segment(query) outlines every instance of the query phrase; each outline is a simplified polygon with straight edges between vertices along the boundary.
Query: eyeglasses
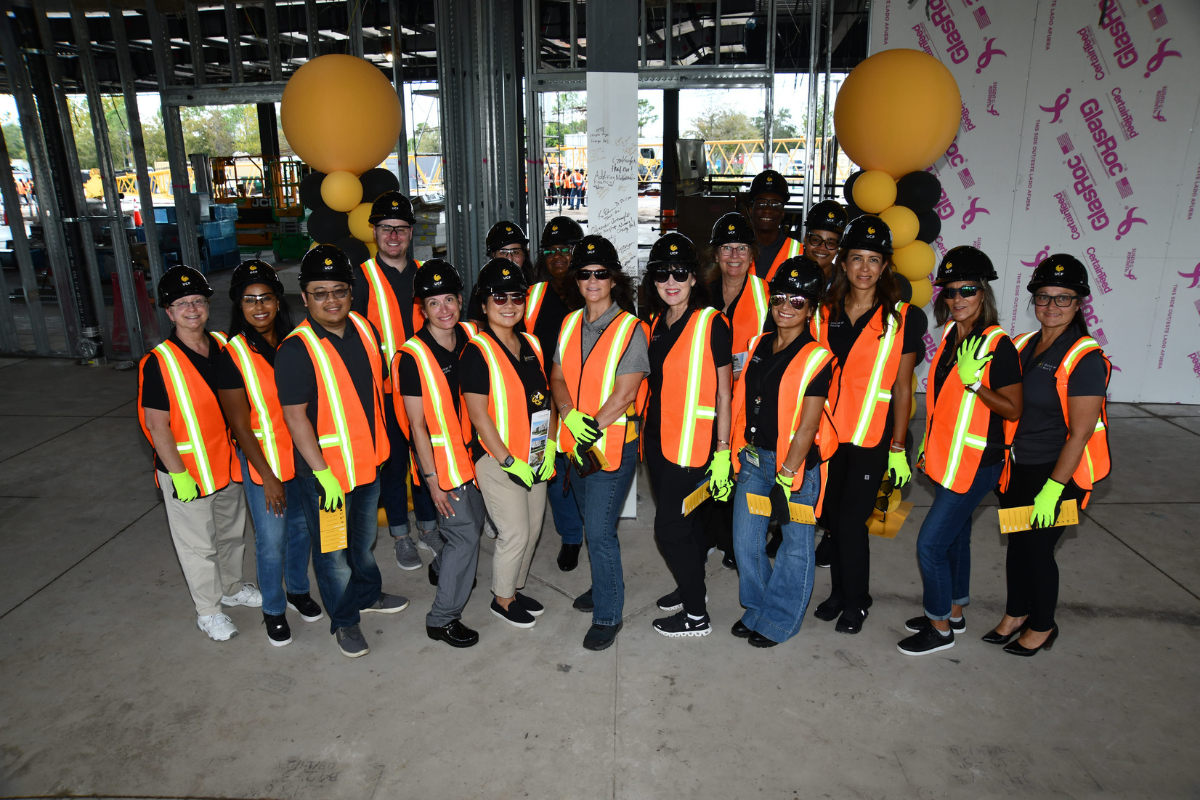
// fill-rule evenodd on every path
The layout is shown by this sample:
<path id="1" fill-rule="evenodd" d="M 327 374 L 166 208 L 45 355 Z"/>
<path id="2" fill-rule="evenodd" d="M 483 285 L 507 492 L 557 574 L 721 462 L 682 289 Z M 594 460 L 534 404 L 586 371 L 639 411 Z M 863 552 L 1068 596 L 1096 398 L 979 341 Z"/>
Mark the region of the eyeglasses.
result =
<path id="1" fill-rule="evenodd" d="M 802 295 L 775 294 L 770 296 L 770 304 L 773 306 L 779 306 L 785 303 L 790 303 L 791 307 L 796 310 L 803 309 L 808 302 L 808 298 Z"/>
<path id="2" fill-rule="evenodd" d="M 500 258 L 505 258 L 511 260 L 515 256 L 520 256 L 524 254 L 523 248 L 517 247 L 518 248 L 505 249 L 494 251 L 495 257 Z"/>
<path id="3" fill-rule="evenodd" d="M 739 244 L 737 245 L 721 245 L 718 249 L 719 253 L 724 256 L 746 256 L 749 252 L 749 246 L 744 244 Z"/>
<path id="4" fill-rule="evenodd" d="M 753 208 L 778 210 L 783 208 L 785 204 L 781 201 L 755 200 L 752 206 Z"/>
<path id="5" fill-rule="evenodd" d="M 1036 306 L 1045 307 L 1050 305 L 1052 300 L 1056 306 L 1065 308 L 1078 299 L 1078 295 L 1058 295 L 1036 294 L 1033 297 L 1033 301 Z"/>
<path id="6" fill-rule="evenodd" d="M 200 299 L 189 301 L 181 301 L 171 304 L 171 307 L 178 310 L 193 309 L 200 309 L 209 305 L 209 301 L 205 298 L 200 298 Z"/>
<path id="7" fill-rule="evenodd" d="M 653 270 L 653 280 L 657 283 L 666 283 L 669 279 L 673 277 L 677 283 L 685 283 L 692 272 L 686 268 L 664 269 L 660 269 Z"/>
<path id="8" fill-rule="evenodd" d="M 806 244 L 810 247 L 816 249 L 824 249 L 831 252 L 838 251 L 840 239 L 835 238 L 826 239 L 814 234 L 806 237 Z"/>
<path id="9" fill-rule="evenodd" d="M 382 225 L 378 224 L 374 227 L 384 235 L 400 235 L 410 233 L 412 229 L 410 225 L 393 226 L 395 225 Z"/>
<path id="10" fill-rule="evenodd" d="M 610 279 L 611 275 L 611 271 L 605 268 L 590 270 L 578 270 L 576 274 L 576 281 L 585 282 L 591 279 L 599 281 L 605 281 Z"/>
<path id="11" fill-rule="evenodd" d="M 523 306 L 526 302 L 526 293 L 522 292 L 497 292 L 490 295 L 491 299 L 499 306 L 502 306 L 509 302 L 517 306 Z"/>
<path id="12" fill-rule="evenodd" d="M 982 290 L 982 287 L 972 285 L 959 288 L 946 288 L 942 289 L 940 296 L 951 300 L 957 297 L 969 298 L 973 297 Z"/>
<path id="13" fill-rule="evenodd" d="M 242 304 L 246 306 L 252 306 L 260 304 L 266 304 L 267 302 L 276 300 L 278 296 L 274 293 L 263 293 L 265 294 L 254 295 L 248 294 L 242 296 Z"/>
<path id="14" fill-rule="evenodd" d="M 319 290 L 315 292 L 305 292 L 318 303 L 322 303 L 331 297 L 334 299 L 341 300 L 346 298 L 350 292 L 349 288 L 345 287 L 331 290 Z"/>

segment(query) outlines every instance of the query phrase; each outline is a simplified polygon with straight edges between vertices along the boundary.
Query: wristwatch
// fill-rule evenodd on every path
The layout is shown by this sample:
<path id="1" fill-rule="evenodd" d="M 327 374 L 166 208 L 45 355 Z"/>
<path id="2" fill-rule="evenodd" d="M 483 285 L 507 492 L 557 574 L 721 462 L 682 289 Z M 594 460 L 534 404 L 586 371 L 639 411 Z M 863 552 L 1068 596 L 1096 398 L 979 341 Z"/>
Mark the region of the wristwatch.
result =
<path id="1" fill-rule="evenodd" d="M 514 457 L 510 454 L 504 461 L 500 462 L 500 466 L 503 468 L 508 468 L 512 466 L 515 461 Z"/>
<path id="2" fill-rule="evenodd" d="M 966 391 L 968 391 L 974 394 L 978 391 L 982 384 L 981 380 L 977 379 L 974 383 L 968 386 L 964 387 Z"/>

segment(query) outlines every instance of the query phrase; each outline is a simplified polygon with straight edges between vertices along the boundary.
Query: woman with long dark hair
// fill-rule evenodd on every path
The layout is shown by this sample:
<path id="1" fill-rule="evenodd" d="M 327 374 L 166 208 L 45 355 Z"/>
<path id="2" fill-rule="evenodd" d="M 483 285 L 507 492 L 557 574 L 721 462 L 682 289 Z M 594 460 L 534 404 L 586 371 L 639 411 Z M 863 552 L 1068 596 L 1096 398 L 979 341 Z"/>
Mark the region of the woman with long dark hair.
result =
<path id="1" fill-rule="evenodd" d="M 1023 369 L 1024 410 L 1018 423 L 1010 424 L 1012 439 L 1011 458 L 1001 482 L 1001 508 L 1032 506 L 1031 530 L 1009 533 L 1006 570 L 1008 596 L 1004 618 L 982 641 L 1005 646 L 1005 653 L 1028 657 L 1052 646 L 1060 631 L 1054 619 L 1059 583 L 1054 551 L 1064 528 L 1055 524 L 1063 501 L 1076 500 L 1084 508 L 1095 483 L 1107 476 L 1111 468 L 1105 395 L 1112 367 L 1097 341 L 1090 336 L 1080 307 L 1090 294 L 1087 270 L 1079 260 L 1066 254 L 1053 254 L 1037 265 L 1027 287 L 1040 330 L 1019 335 L 1014 341 Z"/>
<path id="2" fill-rule="evenodd" d="M 1007 453 L 1006 422 L 1016 422 L 1022 411 L 1021 369 L 1017 353 L 1005 331 L 999 325 L 995 299 L 989 282 L 998 277 L 988 256 L 972 246 L 958 246 L 947 252 L 939 267 L 935 283 L 942 288 L 934 307 L 935 322 L 944 328 L 929 376 L 922 467 L 934 485 L 934 501 L 922 524 L 917 541 L 917 553 L 924 589 L 924 615 L 909 620 L 905 626 L 913 635 L 899 642 L 898 649 L 906 655 L 924 655 L 953 647 L 955 634 L 966 631 L 962 607 L 970 602 L 970 543 L 973 511 L 999 481 Z"/>

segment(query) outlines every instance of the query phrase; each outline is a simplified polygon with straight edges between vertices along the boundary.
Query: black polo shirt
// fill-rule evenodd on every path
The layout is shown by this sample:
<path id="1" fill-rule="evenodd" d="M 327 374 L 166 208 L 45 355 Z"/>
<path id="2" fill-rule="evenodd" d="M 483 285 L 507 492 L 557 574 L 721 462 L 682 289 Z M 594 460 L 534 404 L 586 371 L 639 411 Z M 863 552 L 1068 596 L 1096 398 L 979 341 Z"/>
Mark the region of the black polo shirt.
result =
<path id="1" fill-rule="evenodd" d="M 274 358 L 276 389 L 282 406 L 307 404 L 306 412 L 316 434 L 318 415 L 318 387 L 316 370 L 304 341 L 298 336 L 290 336 L 281 343 Z M 369 355 L 355 323 L 347 318 L 342 337 L 332 334 L 309 316 L 308 321 L 317 338 L 329 341 L 343 361 L 371 430 L 371 436 L 375 436 L 374 379 Z M 312 470 L 298 449 L 295 450 L 296 475 L 306 477 L 312 475 Z M 368 322 L 378 348 L 379 336 L 372 323 Z M 384 362 L 382 375 L 386 385 L 388 367 Z"/>
<path id="2" fill-rule="evenodd" d="M 1077 331 L 1067 331 L 1038 356 L 1033 355 L 1042 335 L 1039 331 L 1031 338 L 1020 355 L 1023 372 L 1023 408 L 1012 448 L 1014 459 L 1021 464 L 1036 465 L 1056 462 L 1067 439 L 1068 430 L 1057 388 L 1056 372 L 1064 356 L 1083 335 Z M 1106 396 L 1108 373 L 1100 350 L 1090 352 L 1079 360 L 1068 381 L 1068 396 Z"/>
<path id="3" fill-rule="evenodd" d="M 766 278 L 774 261 L 788 238 L 786 230 L 781 226 L 777 239 L 770 245 L 759 245 L 759 255 L 753 267 L 755 275 L 760 278 Z"/>
<path id="4" fill-rule="evenodd" d="M 414 259 L 408 259 L 406 268 L 401 271 L 376 259 L 377 264 L 394 292 L 401 315 L 405 338 L 413 336 L 413 279 L 417 268 Z M 370 284 L 361 265 L 354 267 L 354 278 L 351 310 L 366 317 L 370 296 Z"/>
<path id="5" fill-rule="evenodd" d="M 657 318 L 651 330 L 651 341 L 648 348 L 650 371 L 647 379 L 649 392 L 645 428 L 647 437 L 660 440 L 661 410 L 661 396 L 665 373 L 664 367 L 666 358 L 679 339 L 695 311 L 689 308 L 673 325 L 668 325 L 664 314 Z M 714 364 L 717 369 L 732 364 L 731 339 L 729 327 L 724 318 L 717 316 L 713 321 L 710 331 L 709 347 L 714 359 Z M 686 376 L 674 375 L 669 379 L 678 382 L 686 382 Z"/>
<path id="6" fill-rule="evenodd" d="M 1021 366 L 1016 349 L 1007 336 L 1001 338 L 990 362 L 989 388 L 996 390 L 1022 382 Z M 941 358 L 933 370 L 933 397 L 937 398 L 946 379 L 957 366 L 957 326 L 953 326 L 946 338 Z M 1004 455 L 1004 419 L 992 411 L 990 415 L 987 436 L 987 445 L 982 454 L 980 466 L 985 467 L 1000 462 Z M 981 320 L 974 327 L 967 338 L 982 337 L 985 326 Z"/>
<path id="7" fill-rule="evenodd" d="M 230 349 L 226 348 L 219 358 L 216 367 L 216 380 L 215 385 L 218 390 L 241 390 L 245 388 L 244 378 L 233 357 Z M 256 331 L 251 329 L 244 332 L 245 340 L 252 350 L 262 356 L 273 367 L 277 348 L 270 345 L 263 336 Z"/>
<path id="8" fill-rule="evenodd" d="M 218 386 L 218 364 L 222 357 L 222 345 L 209 332 L 210 342 L 209 355 L 206 357 L 194 351 L 181 341 L 173 329 L 167 340 L 178 347 L 205 381 L 216 398 Z M 169 397 L 162 374 L 158 355 L 145 359 L 142 369 L 141 407 L 171 412 Z M 155 464 L 157 470 L 168 471 L 155 452 Z"/>
<path id="9" fill-rule="evenodd" d="M 468 340 L 468 336 L 461 326 L 455 325 L 455 345 L 452 351 L 444 348 L 434 339 L 431 325 L 425 325 L 415 336 L 427 345 L 432 352 L 445 377 L 455 412 L 461 417 L 459 400 L 461 371 L 459 367 L 459 361 Z M 406 350 L 400 350 L 400 358 L 398 367 L 400 388 L 403 396 L 422 397 L 424 393 L 416 357 Z"/>
<path id="10" fill-rule="evenodd" d="M 545 370 L 540 366 L 534 349 L 523 336 L 518 336 L 520 345 L 519 357 L 514 357 L 510 351 L 492 335 L 486 324 L 480 327 L 480 335 L 488 335 L 496 349 L 502 352 L 507 358 L 521 380 L 526 404 L 526 415 L 531 418 L 534 413 L 551 408 L 550 395 Z M 490 375 L 486 359 L 479 347 L 471 345 L 463 348 L 459 362 L 461 392 L 483 395 L 490 395 Z M 477 460 L 486 454 L 477 436 L 472 449 L 472 460 Z M 514 453 L 515 457 L 525 459 L 528 454 Z"/>
<path id="11" fill-rule="evenodd" d="M 815 340 L 807 328 L 794 341 L 778 353 L 773 352 L 774 333 L 766 334 L 747 363 L 741 379 L 745 384 L 745 407 L 746 425 L 744 433 L 746 442 L 768 452 L 777 447 L 778 433 L 779 391 L 784 372 L 803 347 Z M 832 379 L 832 360 L 811 379 L 805 390 L 804 397 L 827 397 Z M 806 457 L 806 469 L 818 461 L 815 444 Z M 776 452 L 777 464 L 787 455 Z"/>

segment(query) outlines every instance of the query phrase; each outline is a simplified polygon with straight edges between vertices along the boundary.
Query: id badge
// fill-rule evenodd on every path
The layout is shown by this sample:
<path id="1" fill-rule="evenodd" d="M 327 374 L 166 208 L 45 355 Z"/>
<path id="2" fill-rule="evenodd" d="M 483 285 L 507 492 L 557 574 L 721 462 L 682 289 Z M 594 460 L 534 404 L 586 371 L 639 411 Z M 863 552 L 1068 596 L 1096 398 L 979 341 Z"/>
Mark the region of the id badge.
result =
<path id="1" fill-rule="evenodd" d="M 748 445 L 742 450 L 741 457 L 743 459 L 756 467 L 760 467 L 760 462 L 756 447 Z"/>

